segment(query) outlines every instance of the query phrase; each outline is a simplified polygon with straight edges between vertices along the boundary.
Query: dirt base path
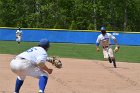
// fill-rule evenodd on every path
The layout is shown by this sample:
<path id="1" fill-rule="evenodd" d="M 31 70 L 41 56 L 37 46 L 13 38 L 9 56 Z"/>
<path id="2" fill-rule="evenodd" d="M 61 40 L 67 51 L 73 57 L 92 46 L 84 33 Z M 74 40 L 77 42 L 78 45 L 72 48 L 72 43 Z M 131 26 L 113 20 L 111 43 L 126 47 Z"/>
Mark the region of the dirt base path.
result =
<path id="1" fill-rule="evenodd" d="M 45 93 L 140 93 L 140 64 L 134 63 L 126 63 L 118 62 L 117 64 L 118 68 L 113 68 L 112 64 L 109 63 L 104 61 L 90 60 L 73 59 L 69 58 L 61 58 L 61 59 L 63 63 L 63 68 L 61 69 L 57 69 L 55 68 L 51 65 L 47 63 L 48 66 L 54 69 L 53 73 L 49 77 L 48 83 L 46 88 Z M 14 56 L 13 55 L 1 54 L 0 57 L 0 93 L 13 93 L 14 88 L 15 84 L 16 76 L 15 74 L 11 72 L 9 65 L 10 61 Z M 21 89 L 21 93 L 38 93 L 38 80 L 34 78 L 28 77 L 27 77 Z"/>

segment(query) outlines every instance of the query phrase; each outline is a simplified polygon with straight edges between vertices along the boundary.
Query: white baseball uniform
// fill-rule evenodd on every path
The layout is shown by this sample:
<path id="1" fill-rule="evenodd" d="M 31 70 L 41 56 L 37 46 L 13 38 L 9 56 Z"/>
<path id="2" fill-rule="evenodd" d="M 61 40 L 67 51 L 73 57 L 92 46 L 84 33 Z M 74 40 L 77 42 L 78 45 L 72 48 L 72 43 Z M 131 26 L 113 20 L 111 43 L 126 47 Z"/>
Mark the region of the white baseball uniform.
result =
<path id="1" fill-rule="evenodd" d="M 108 58 L 108 53 L 110 57 L 114 57 L 112 48 L 111 44 L 110 39 L 114 39 L 112 40 L 116 39 L 112 34 L 108 33 L 107 32 L 104 36 L 101 34 L 99 35 L 96 41 L 96 43 L 98 43 L 102 46 L 103 50 L 103 52 L 104 58 Z"/>
<path id="2" fill-rule="evenodd" d="M 24 80 L 26 76 L 31 76 L 37 78 L 39 78 L 41 76 L 47 76 L 48 78 L 48 74 L 42 70 L 38 67 L 37 68 L 37 63 L 40 62 L 41 62 L 45 63 L 47 59 L 47 55 L 48 57 L 46 50 L 44 48 L 37 46 L 35 47 L 33 47 L 26 51 L 25 51 L 22 53 L 16 56 L 17 57 L 13 59 L 10 64 L 11 68 L 12 71 L 17 74 L 19 79 Z"/>
<path id="3" fill-rule="evenodd" d="M 22 30 L 17 30 L 16 33 L 16 41 L 19 42 L 21 41 L 22 35 Z"/>

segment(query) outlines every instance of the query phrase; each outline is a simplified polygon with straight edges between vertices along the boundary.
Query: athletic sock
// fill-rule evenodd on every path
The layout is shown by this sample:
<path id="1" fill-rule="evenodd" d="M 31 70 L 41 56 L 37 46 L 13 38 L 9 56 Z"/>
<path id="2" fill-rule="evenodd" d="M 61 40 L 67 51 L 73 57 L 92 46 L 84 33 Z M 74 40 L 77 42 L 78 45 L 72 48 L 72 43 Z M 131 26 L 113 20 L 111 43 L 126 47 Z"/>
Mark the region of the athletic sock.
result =
<path id="1" fill-rule="evenodd" d="M 39 81 L 39 89 L 44 93 L 45 88 L 48 80 L 48 77 L 46 76 L 40 76 Z"/>
<path id="2" fill-rule="evenodd" d="M 115 58 L 112 60 L 114 64 L 113 64 L 116 69 L 116 62 Z"/>
<path id="3" fill-rule="evenodd" d="M 15 92 L 18 93 L 19 93 L 19 91 L 24 81 L 23 80 L 19 80 L 17 77 L 15 88 Z"/>

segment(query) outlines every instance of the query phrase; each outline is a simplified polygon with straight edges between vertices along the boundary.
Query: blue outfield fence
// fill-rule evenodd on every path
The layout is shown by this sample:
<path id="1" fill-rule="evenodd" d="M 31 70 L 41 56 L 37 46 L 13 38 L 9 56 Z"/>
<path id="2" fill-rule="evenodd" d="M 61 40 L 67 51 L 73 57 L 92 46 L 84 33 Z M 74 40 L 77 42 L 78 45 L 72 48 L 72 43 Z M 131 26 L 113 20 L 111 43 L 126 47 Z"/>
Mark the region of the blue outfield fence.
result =
<path id="1" fill-rule="evenodd" d="M 96 32 L 80 31 L 75 31 L 71 30 L 73 31 L 67 30 L 43 30 L 27 29 L 22 29 L 23 33 L 22 41 L 38 41 L 43 38 L 47 38 L 51 41 L 49 42 L 68 43 L 74 43 L 91 44 L 95 44 L 96 42 L 97 37 L 100 33 L 101 32 Z M 131 33 L 115 32 L 108 32 L 114 35 L 117 38 L 117 42 L 118 41 L 120 45 L 138 45 L 139 47 L 140 43 L 140 33 Z M 16 37 L 16 29 L 2 28 L 0 28 L 0 40 L 10 40 L 15 41 Z"/>

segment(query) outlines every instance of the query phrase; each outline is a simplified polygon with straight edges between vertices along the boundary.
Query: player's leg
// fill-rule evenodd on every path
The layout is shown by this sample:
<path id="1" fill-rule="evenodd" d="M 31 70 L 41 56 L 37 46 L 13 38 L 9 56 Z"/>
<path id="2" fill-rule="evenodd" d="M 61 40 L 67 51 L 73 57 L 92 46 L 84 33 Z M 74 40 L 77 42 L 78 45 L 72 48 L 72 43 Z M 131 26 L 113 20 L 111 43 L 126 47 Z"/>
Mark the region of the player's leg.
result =
<path id="1" fill-rule="evenodd" d="M 18 37 L 16 37 L 16 41 L 18 44 Z"/>
<path id="2" fill-rule="evenodd" d="M 112 63 L 112 59 L 109 57 L 108 56 L 108 60 L 111 64 Z"/>
<path id="3" fill-rule="evenodd" d="M 20 44 L 20 37 L 18 37 L 18 44 Z"/>
<path id="4" fill-rule="evenodd" d="M 107 49 L 103 49 L 104 60 L 109 61 L 111 64 L 112 61 L 108 53 Z"/>
<path id="5" fill-rule="evenodd" d="M 21 87 L 23 83 L 26 76 L 24 70 L 25 66 L 26 68 L 25 62 L 22 62 L 24 61 L 19 59 L 16 59 L 12 60 L 10 64 L 11 68 L 11 69 L 14 73 L 18 75 L 17 79 L 16 80 L 15 89 L 15 93 L 19 93 Z"/>
<path id="6" fill-rule="evenodd" d="M 19 36 L 19 39 L 18 44 L 20 44 L 21 40 L 21 36 Z"/>
<path id="7" fill-rule="evenodd" d="M 16 40 L 18 43 L 19 45 L 21 41 L 21 36 L 18 36 Z"/>
<path id="8" fill-rule="evenodd" d="M 48 78 L 48 74 L 37 67 L 33 65 L 26 71 L 28 72 L 26 72 L 28 76 L 31 76 L 39 79 L 39 93 L 44 93 L 45 88 L 47 84 Z"/>
<path id="9" fill-rule="evenodd" d="M 116 63 L 115 57 L 114 59 L 112 59 L 114 67 L 117 68 Z"/>
<path id="10" fill-rule="evenodd" d="M 109 48 L 109 56 L 110 56 L 113 63 L 113 65 L 116 69 L 116 63 L 115 56 L 114 56 L 112 48 Z"/>
<path id="11" fill-rule="evenodd" d="M 22 86 L 25 79 L 25 76 L 18 76 L 16 80 L 15 88 L 15 92 L 13 93 L 19 93 L 21 86 Z"/>
<path id="12" fill-rule="evenodd" d="M 45 88 L 48 80 L 48 77 L 46 76 L 40 76 L 39 79 L 39 93 L 44 93 Z"/>

